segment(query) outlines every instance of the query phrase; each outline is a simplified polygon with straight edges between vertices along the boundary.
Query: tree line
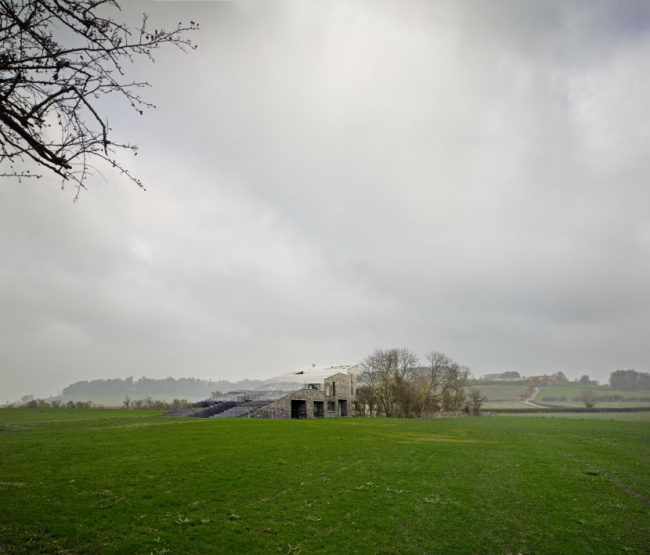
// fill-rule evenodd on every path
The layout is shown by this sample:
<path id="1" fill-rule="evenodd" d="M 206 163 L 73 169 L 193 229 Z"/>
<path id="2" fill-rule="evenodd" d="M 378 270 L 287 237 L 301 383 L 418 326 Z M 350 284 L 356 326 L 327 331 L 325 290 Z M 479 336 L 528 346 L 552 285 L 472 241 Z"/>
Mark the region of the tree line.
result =
<path id="1" fill-rule="evenodd" d="M 638 372 L 632 369 L 626 370 L 616 370 L 610 374 L 609 382 L 612 389 L 623 391 L 645 391 L 650 390 L 650 373 Z"/>
<path id="2" fill-rule="evenodd" d="M 64 409 L 106 409 L 105 405 L 95 403 L 91 400 L 85 401 L 74 401 L 70 400 L 66 402 L 56 399 L 52 399 L 48 400 L 32 398 L 24 402 L 14 403 L 5 406 L 5 408 L 12 408 L 41 409 L 45 408 Z M 148 396 L 143 399 L 131 399 L 128 395 L 122 403 L 125 409 L 144 410 L 170 410 L 182 407 L 190 403 L 185 399 L 175 399 L 170 402 L 162 400 L 156 400 Z"/>
<path id="3" fill-rule="evenodd" d="M 154 379 L 143 377 L 137 380 L 130 377 L 125 379 L 102 379 L 87 381 L 80 381 L 72 384 L 63 389 L 62 395 L 136 395 L 140 396 L 147 395 L 168 395 L 200 397 L 208 398 L 213 391 L 249 390 L 260 386 L 262 382 L 258 380 L 251 380 L 247 379 L 237 382 L 232 382 L 225 380 L 212 381 L 193 378 L 178 378 Z"/>
<path id="4" fill-rule="evenodd" d="M 444 353 L 432 351 L 425 356 L 425 364 L 421 366 L 419 358 L 415 353 L 405 348 L 383 349 L 379 348 L 360 363 L 359 384 L 359 402 L 362 414 L 383 414 L 389 417 L 429 417 L 442 412 L 449 413 L 465 412 L 469 414 L 479 415 L 482 403 L 486 400 L 476 388 L 467 389 L 471 374 L 469 367 L 460 365 Z"/>

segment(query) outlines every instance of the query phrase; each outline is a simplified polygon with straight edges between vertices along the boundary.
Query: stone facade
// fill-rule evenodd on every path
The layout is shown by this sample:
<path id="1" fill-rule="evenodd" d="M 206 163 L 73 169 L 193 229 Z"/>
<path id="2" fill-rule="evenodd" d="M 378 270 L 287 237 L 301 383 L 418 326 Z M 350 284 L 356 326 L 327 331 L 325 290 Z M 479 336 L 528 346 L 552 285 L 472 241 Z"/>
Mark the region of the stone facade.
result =
<path id="1" fill-rule="evenodd" d="M 256 391 L 232 392 L 190 405 L 191 410 L 171 411 L 166 416 L 182 416 L 206 418 L 259 418 L 292 419 L 344 417 L 352 416 L 354 412 L 354 404 L 357 399 L 357 365 L 320 366 L 313 365 L 308 368 L 283 374 L 267 380 Z"/>
<path id="2" fill-rule="evenodd" d="M 324 389 L 312 389 L 304 388 L 293 392 L 246 415 L 249 418 L 272 418 L 277 419 L 335 417 L 353 416 L 354 403 L 357 399 L 357 386 L 355 373 L 346 374 L 338 372 L 324 380 Z"/>

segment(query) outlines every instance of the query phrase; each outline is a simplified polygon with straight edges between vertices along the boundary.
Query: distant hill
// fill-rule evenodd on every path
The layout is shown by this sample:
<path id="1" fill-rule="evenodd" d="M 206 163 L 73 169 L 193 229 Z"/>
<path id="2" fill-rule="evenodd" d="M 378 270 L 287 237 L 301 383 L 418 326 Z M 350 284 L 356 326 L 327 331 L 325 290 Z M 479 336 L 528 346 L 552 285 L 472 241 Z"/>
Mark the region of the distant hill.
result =
<path id="1" fill-rule="evenodd" d="M 212 381 L 193 378 L 178 378 L 154 379 L 143 377 L 137 380 L 130 378 L 103 379 L 88 381 L 80 381 L 72 384 L 63 389 L 62 397 L 76 397 L 83 396 L 89 398 L 98 396 L 117 395 L 136 397 L 148 396 L 176 398 L 209 398 L 212 392 L 219 391 L 223 393 L 234 391 L 255 389 L 264 383 L 260 380 L 251 380 L 247 379 L 236 382 L 225 380 Z"/>

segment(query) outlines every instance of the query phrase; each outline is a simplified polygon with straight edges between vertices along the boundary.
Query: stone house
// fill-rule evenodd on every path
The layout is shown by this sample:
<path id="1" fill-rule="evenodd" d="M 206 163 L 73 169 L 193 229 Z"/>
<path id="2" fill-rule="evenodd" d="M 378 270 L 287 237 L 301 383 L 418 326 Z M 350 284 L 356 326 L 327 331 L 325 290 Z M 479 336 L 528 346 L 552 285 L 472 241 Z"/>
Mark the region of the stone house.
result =
<path id="1" fill-rule="evenodd" d="M 278 418 L 282 419 L 299 418 L 319 418 L 352 416 L 354 408 L 353 404 L 357 399 L 357 381 L 358 365 L 350 366 L 313 367 L 296 372 L 285 374 L 266 381 L 257 391 L 282 389 L 288 394 L 247 414 L 249 418 Z"/>
<path id="2" fill-rule="evenodd" d="M 313 364 L 312 367 L 278 376 L 267 380 L 256 390 L 226 394 L 179 409 L 173 410 L 163 416 L 184 416 L 210 418 L 259 418 L 292 419 L 342 417 L 353 416 L 354 403 L 358 398 L 357 379 L 358 365 L 326 366 L 317 367 Z"/>

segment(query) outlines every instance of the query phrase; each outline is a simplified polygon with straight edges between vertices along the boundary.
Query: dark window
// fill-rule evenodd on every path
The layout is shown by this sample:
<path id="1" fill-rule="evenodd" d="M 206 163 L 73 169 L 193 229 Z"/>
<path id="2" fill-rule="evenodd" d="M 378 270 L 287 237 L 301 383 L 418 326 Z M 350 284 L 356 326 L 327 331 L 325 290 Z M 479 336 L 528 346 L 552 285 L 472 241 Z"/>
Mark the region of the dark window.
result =
<path id="1" fill-rule="evenodd" d="M 335 382 L 332 382 L 332 391 L 333 396 L 336 396 L 336 386 Z"/>
<path id="2" fill-rule="evenodd" d="M 306 400 L 291 400 L 291 419 L 302 419 L 307 418 L 307 404 Z"/>

